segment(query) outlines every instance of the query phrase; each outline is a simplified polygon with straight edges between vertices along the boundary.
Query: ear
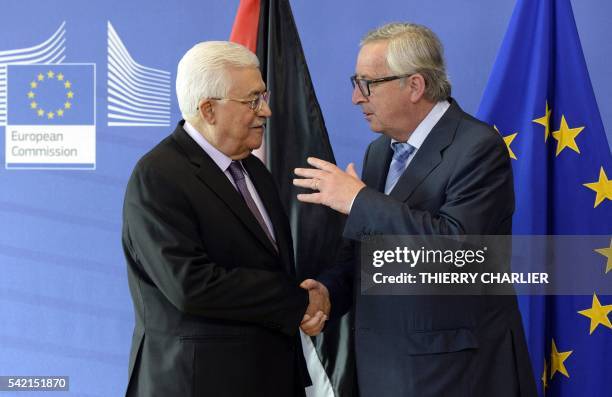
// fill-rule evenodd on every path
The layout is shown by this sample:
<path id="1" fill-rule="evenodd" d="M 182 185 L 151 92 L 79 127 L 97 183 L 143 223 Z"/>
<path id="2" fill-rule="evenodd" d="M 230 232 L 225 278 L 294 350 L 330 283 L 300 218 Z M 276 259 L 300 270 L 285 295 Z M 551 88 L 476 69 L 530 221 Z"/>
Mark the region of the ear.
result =
<path id="1" fill-rule="evenodd" d="M 209 124 L 215 124 L 216 118 L 214 112 L 214 105 L 212 101 L 208 99 L 201 99 L 198 105 L 199 116 Z"/>
<path id="2" fill-rule="evenodd" d="M 411 102 L 416 103 L 424 96 L 426 85 L 424 78 L 420 73 L 417 73 L 408 78 L 407 84 L 410 92 L 410 98 Z"/>

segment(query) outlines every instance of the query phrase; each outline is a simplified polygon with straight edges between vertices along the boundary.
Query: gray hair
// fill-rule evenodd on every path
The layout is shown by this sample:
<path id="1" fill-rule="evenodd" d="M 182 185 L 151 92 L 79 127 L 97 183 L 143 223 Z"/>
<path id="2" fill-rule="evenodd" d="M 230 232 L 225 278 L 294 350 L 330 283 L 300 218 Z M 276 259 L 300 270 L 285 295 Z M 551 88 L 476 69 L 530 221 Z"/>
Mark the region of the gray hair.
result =
<path id="1" fill-rule="evenodd" d="M 192 120 L 197 117 L 199 101 L 203 98 L 225 97 L 231 83 L 227 78 L 226 67 L 259 67 L 259 61 L 256 55 L 242 45 L 236 43 L 223 41 L 209 41 L 196 44 L 184 54 L 178 65 L 176 80 L 176 92 L 179 106 L 184 120 Z"/>
<path id="2" fill-rule="evenodd" d="M 420 25 L 408 23 L 389 23 L 367 33 L 360 43 L 361 46 L 376 41 L 389 41 L 386 59 L 387 65 L 394 73 L 401 74 L 420 73 L 424 78 L 426 87 L 424 97 L 432 101 L 438 101 L 446 99 L 451 96 L 451 86 L 446 71 L 442 44 L 436 35 L 427 27 Z"/>

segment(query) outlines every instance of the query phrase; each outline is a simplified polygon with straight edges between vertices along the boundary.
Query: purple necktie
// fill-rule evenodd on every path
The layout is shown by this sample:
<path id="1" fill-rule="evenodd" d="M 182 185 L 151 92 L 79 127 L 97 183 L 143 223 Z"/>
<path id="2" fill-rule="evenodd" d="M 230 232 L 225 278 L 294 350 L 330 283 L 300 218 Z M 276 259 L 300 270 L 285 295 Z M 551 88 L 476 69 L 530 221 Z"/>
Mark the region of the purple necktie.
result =
<path id="1" fill-rule="evenodd" d="M 236 161 L 232 161 L 228 169 L 241 195 L 245 201 L 248 207 L 256 219 L 270 241 L 278 253 L 278 248 L 259 210 L 251 195 L 247 186 L 244 173 L 241 164 Z"/>

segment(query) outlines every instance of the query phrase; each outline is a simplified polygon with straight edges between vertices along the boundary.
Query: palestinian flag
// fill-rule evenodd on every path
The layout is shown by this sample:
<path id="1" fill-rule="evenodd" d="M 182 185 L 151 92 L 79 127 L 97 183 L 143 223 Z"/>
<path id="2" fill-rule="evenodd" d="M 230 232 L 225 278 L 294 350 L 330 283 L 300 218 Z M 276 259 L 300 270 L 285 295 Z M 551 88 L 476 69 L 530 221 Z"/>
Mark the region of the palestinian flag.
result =
<path id="1" fill-rule="evenodd" d="M 312 156 L 336 163 L 334 157 L 320 107 L 315 94 L 290 5 L 288 0 L 241 0 L 234 24 L 230 40 L 244 45 L 256 53 L 260 61 L 262 74 L 271 94 L 270 103 L 272 114 L 267 123 L 263 157 L 278 186 L 280 195 L 290 219 L 295 248 L 296 270 L 299 279 L 314 278 L 326 267 L 332 265 L 341 237 L 344 220 L 343 216 L 326 207 L 300 203 L 296 198 L 298 190 L 292 183 L 294 167 L 307 167 L 306 158 Z M 302 334 L 304 351 L 313 386 L 307 389 L 307 396 L 326 397 L 352 397 L 357 395 L 354 358 L 350 328 L 350 319 L 347 314 L 341 321 L 328 323 L 325 332 L 313 339 Z"/>

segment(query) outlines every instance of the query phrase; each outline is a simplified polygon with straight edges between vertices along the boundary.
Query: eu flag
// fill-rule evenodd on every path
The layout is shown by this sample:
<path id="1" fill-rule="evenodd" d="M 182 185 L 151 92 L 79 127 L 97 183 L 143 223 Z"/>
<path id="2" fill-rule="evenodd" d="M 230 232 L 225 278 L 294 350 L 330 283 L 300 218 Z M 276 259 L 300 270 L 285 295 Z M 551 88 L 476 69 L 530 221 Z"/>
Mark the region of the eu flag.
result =
<path id="1" fill-rule="evenodd" d="M 95 73 L 93 64 L 13 64 L 8 66 L 8 117 L 7 124 L 12 125 L 95 125 L 95 110 L 94 106 L 95 96 Z"/>
<path id="2" fill-rule="evenodd" d="M 516 208 L 513 222 L 515 234 L 540 235 L 612 235 L 612 158 L 592 88 L 569 0 L 518 0 L 478 111 L 479 118 L 495 126 L 504 138 L 512 159 L 515 182 Z M 540 394 L 548 396 L 611 396 L 612 353 L 612 296 L 599 295 L 595 289 L 592 296 L 571 296 L 521 297 L 520 302 L 534 370 L 541 381 L 539 385 Z M 609 246 L 593 247 L 591 254 L 601 258 L 600 277 L 612 280 L 612 241 Z M 580 271 L 581 263 L 576 263 L 576 271 Z"/>

